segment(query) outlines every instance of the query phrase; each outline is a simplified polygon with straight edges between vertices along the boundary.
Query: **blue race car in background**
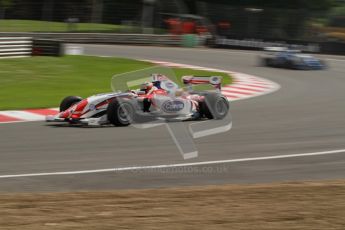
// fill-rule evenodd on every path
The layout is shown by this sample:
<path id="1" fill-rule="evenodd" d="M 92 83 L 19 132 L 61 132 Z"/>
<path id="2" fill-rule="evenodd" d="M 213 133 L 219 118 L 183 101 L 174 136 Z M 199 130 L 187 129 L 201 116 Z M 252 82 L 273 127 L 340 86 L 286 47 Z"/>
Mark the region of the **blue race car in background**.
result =
<path id="1" fill-rule="evenodd" d="M 303 54 L 298 50 L 291 50 L 287 48 L 283 47 L 268 47 L 264 49 L 267 53 L 261 57 L 261 65 L 266 66 L 284 68 L 292 69 L 307 70 L 319 70 L 324 69 L 327 67 L 324 61 L 307 54 Z"/>

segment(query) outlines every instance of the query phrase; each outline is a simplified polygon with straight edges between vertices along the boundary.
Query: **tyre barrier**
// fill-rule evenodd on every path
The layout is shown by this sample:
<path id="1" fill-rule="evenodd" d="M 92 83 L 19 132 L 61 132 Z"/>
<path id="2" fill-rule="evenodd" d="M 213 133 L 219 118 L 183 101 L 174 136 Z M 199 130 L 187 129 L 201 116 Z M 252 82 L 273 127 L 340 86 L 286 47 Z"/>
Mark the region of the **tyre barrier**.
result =
<path id="1" fill-rule="evenodd" d="M 58 40 L 46 39 L 34 39 L 32 45 L 32 55 L 35 56 L 62 56 L 63 54 L 63 50 L 62 41 Z"/>
<path id="2" fill-rule="evenodd" d="M 31 56 L 32 48 L 32 38 L 30 37 L 0 37 L 0 58 L 20 57 L 24 57 Z"/>

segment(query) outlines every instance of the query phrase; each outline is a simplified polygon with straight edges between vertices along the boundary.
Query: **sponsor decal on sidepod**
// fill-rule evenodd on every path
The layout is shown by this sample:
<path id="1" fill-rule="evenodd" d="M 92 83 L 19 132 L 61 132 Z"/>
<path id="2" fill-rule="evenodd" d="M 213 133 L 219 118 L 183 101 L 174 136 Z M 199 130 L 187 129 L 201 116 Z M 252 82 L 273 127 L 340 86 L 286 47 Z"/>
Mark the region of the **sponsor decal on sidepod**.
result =
<path id="1" fill-rule="evenodd" d="M 164 102 L 162 105 L 162 110 L 167 113 L 172 113 L 180 111 L 184 108 L 184 103 L 182 101 L 176 100 L 171 100 Z"/>

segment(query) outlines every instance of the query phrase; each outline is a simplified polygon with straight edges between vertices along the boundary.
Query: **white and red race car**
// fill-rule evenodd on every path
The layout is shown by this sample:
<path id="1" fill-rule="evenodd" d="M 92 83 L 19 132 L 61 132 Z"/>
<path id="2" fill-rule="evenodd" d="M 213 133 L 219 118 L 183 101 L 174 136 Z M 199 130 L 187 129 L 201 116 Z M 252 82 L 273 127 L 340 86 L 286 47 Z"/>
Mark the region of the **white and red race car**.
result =
<path id="1" fill-rule="evenodd" d="M 221 77 L 217 76 L 184 76 L 182 79 L 184 84 L 187 85 L 187 90 L 178 87 L 178 85 L 163 75 L 159 74 L 152 74 L 152 82 L 154 89 L 149 92 L 139 90 L 116 93 L 107 93 L 91 96 L 85 99 L 75 96 L 69 96 L 63 99 L 60 105 L 60 113 L 54 116 L 47 116 L 45 121 L 52 122 L 68 122 L 72 124 L 99 125 L 105 125 L 126 126 L 136 122 L 141 123 L 159 119 L 164 121 L 177 120 L 222 119 L 228 114 L 230 105 L 228 99 L 221 94 Z M 214 87 L 215 91 L 193 91 L 192 85 L 196 84 L 210 84 Z"/>

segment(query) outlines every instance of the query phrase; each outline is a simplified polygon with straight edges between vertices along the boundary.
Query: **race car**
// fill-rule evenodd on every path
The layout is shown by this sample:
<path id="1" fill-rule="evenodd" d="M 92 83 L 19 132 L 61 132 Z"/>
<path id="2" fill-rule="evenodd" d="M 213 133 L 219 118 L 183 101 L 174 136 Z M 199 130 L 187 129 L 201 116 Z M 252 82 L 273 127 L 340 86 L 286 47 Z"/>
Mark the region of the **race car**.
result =
<path id="1" fill-rule="evenodd" d="M 153 74 L 150 82 L 145 83 L 146 86 L 153 86 L 148 90 L 147 88 L 135 90 L 129 90 L 125 92 L 107 93 L 91 96 L 85 99 L 77 96 L 69 96 L 63 99 L 60 105 L 60 112 L 54 116 L 47 116 L 45 121 L 52 122 L 67 122 L 71 124 L 102 125 L 129 126 L 132 123 L 140 123 L 153 121 L 158 119 L 165 121 L 179 121 L 205 119 L 222 119 L 229 113 L 229 101 L 221 93 L 221 77 L 217 76 L 186 76 L 182 77 L 183 83 L 188 86 L 186 90 L 181 88 L 167 77 L 160 74 Z M 215 91 L 194 91 L 192 86 L 196 84 L 210 84 L 214 87 Z"/>
<path id="2" fill-rule="evenodd" d="M 327 67 L 324 61 L 307 54 L 303 54 L 298 50 L 293 50 L 283 47 L 267 47 L 263 49 L 266 51 L 266 54 L 260 57 L 260 61 L 263 66 L 277 67 L 282 68 L 294 69 L 303 70 L 319 70 L 324 69 Z"/>

